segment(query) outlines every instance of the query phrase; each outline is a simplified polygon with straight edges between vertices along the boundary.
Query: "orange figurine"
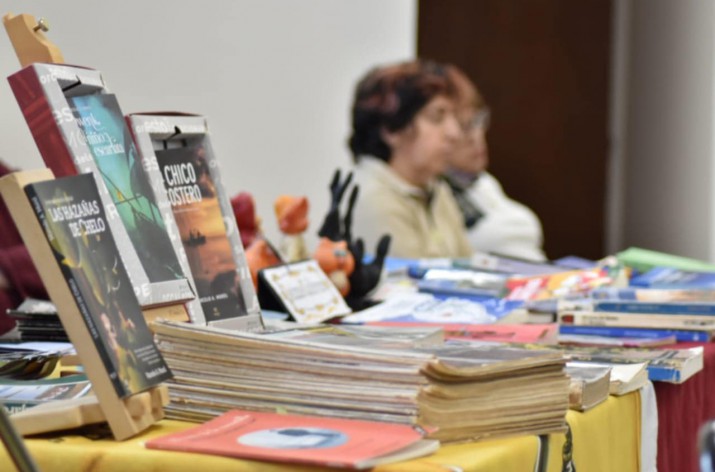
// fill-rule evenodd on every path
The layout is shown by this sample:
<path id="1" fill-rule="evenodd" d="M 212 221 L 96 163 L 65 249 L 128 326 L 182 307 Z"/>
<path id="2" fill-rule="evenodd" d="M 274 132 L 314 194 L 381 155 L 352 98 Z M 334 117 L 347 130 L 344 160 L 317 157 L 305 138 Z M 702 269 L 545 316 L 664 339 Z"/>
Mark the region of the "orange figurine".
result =
<path id="1" fill-rule="evenodd" d="M 258 290 L 258 273 L 261 269 L 282 263 L 281 260 L 272 247 L 265 239 L 255 239 L 249 247 L 245 251 L 245 255 L 255 289 Z"/>
<path id="2" fill-rule="evenodd" d="M 313 257 L 335 285 L 343 297 L 347 296 L 350 291 L 350 276 L 353 272 L 355 268 L 355 260 L 345 240 L 333 241 L 326 237 L 322 237 L 314 254 Z"/>
<path id="3" fill-rule="evenodd" d="M 280 250 L 285 261 L 290 263 L 309 258 L 306 248 L 303 235 L 308 226 L 308 201 L 306 197 L 298 197 L 283 195 L 278 197 L 274 203 L 274 210 L 279 224 L 279 228 L 284 236 Z"/>

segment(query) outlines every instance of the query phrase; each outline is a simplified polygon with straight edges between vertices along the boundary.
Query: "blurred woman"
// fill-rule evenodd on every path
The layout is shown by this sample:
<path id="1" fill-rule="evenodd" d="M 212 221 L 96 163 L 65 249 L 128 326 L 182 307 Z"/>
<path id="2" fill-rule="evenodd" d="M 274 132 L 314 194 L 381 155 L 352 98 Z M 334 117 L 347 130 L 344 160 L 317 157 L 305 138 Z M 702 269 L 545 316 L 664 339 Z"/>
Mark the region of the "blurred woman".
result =
<path id="1" fill-rule="evenodd" d="M 445 179 L 450 186 L 461 210 L 464 224 L 468 231 L 469 242 L 474 250 L 535 261 L 544 261 L 546 257 L 542 249 L 543 233 L 541 224 L 535 213 L 524 205 L 510 198 L 506 195 L 497 179 L 486 170 L 489 162 L 489 155 L 486 137 L 490 119 L 490 112 L 478 90 L 465 74 L 451 64 L 447 69 L 450 80 L 456 88 L 457 94 L 456 108 L 463 132 L 462 138 L 449 156 Z"/>
<path id="2" fill-rule="evenodd" d="M 468 257 L 471 253 L 461 213 L 448 185 L 438 177 L 446 171 L 447 158 L 454 153 L 463 133 L 455 112 L 455 91 L 443 66 L 428 61 L 416 60 L 377 68 L 368 72 L 357 85 L 352 110 L 352 134 L 348 142 L 356 164 L 356 180 L 360 190 L 353 216 L 354 233 L 365 240 L 365 247 L 374 247 L 381 236 L 389 233 L 392 237 L 390 256 L 409 258 L 444 257 Z"/>

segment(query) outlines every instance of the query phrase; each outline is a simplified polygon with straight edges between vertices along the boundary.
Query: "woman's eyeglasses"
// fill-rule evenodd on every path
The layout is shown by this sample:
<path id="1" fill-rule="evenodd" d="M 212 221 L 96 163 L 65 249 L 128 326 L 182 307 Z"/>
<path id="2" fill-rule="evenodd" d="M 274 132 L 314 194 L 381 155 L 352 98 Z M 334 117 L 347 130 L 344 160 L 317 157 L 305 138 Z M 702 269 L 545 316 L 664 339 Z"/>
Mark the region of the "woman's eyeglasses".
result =
<path id="1" fill-rule="evenodd" d="M 469 132 L 478 129 L 486 131 L 489 127 L 491 118 L 491 114 L 489 108 L 482 108 L 474 114 L 470 120 L 462 126 L 466 132 Z"/>

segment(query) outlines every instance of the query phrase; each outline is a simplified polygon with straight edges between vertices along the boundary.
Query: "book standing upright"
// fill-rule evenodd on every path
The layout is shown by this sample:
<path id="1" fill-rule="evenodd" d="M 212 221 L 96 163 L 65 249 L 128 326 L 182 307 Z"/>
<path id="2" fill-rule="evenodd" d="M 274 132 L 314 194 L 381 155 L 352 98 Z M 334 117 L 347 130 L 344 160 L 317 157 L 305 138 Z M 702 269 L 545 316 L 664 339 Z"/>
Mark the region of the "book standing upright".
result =
<path id="1" fill-rule="evenodd" d="M 0 193 L 5 201 L 50 296 L 56 305 L 64 326 L 81 359 L 98 401 L 100 411 L 90 405 L 71 412 L 80 418 L 69 417 L 53 412 L 45 414 L 40 410 L 28 410 L 28 421 L 20 430 L 27 434 L 79 425 L 89 422 L 107 420 L 116 439 L 125 439 L 138 433 L 163 417 L 163 405 L 167 400 L 166 388 L 158 385 L 172 375 L 154 343 L 114 241 L 94 178 L 88 174 L 53 181 L 51 171 L 44 169 L 38 171 L 16 172 L 0 179 Z M 87 412 L 92 418 L 82 417 Z"/>
<path id="2" fill-rule="evenodd" d="M 107 210 L 107 221 L 121 251 L 123 261 L 131 278 L 135 293 L 144 308 L 178 304 L 192 299 L 194 295 L 184 275 L 169 233 L 176 227 L 170 214 L 159 211 L 159 203 L 144 171 L 116 100 L 108 91 L 100 73 L 95 70 L 67 65 L 34 63 L 7 78 L 45 163 L 59 177 L 91 172 L 97 181 L 103 205 Z"/>
<path id="3" fill-rule="evenodd" d="M 155 193 L 167 196 L 164 203 L 177 223 L 180 244 L 179 255 L 197 295 L 205 321 L 212 325 L 231 329 L 258 330 L 263 327 L 260 308 L 228 195 L 224 189 L 219 163 L 212 150 L 206 119 L 202 116 L 177 113 L 141 113 L 127 116 L 126 120 L 137 144 L 138 152 Z"/>

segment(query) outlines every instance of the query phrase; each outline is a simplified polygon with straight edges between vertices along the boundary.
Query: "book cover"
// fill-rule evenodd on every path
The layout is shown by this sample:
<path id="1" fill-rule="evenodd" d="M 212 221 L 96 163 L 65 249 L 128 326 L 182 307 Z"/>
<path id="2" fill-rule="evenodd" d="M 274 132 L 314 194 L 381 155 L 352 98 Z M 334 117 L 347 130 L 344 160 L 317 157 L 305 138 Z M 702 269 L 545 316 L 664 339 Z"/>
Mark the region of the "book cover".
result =
<path id="1" fill-rule="evenodd" d="M 715 303 L 703 302 L 664 302 L 660 303 L 636 301 L 615 301 L 593 300 L 593 310 L 601 312 L 645 313 L 667 314 L 698 315 L 715 315 Z"/>
<path id="2" fill-rule="evenodd" d="M 315 260 L 308 260 L 268 267 L 259 271 L 259 293 L 262 297 L 261 304 L 266 307 L 283 310 L 290 314 L 293 319 L 300 323 L 321 323 L 334 318 L 350 314 L 352 311 L 334 284 L 321 268 Z"/>
<path id="3" fill-rule="evenodd" d="M 149 440 L 145 444 L 147 448 L 202 453 L 275 462 L 297 463 L 357 469 L 365 469 L 381 464 L 404 460 L 430 454 L 438 449 L 439 443 L 434 440 L 423 440 L 424 432 L 413 426 L 354 420 L 232 410 L 202 425 L 177 433 Z"/>
<path id="4" fill-rule="evenodd" d="M 196 148 L 200 161 L 202 171 L 206 171 L 223 217 L 223 222 L 232 253 L 245 310 L 232 317 L 215 320 L 208 320 L 212 325 L 232 329 L 255 331 L 263 328 L 261 309 L 243 246 L 241 242 L 241 237 L 229 196 L 225 188 L 220 163 L 212 149 L 210 135 L 206 118 L 199 115 L 180 112 L 146 112 L 131 114 L 125 117 L 136 143 L 138 151 L 153 188 L 157 196 L 166 221 L 171 221 L 174 227 L 178 227 L 174 213 L 174 208 L 169 200 L 165 180 L 158 161 L 157 151 L 185 147 Z M 182 240 L 177 229 L 171 236 L 185 274 L 197 294 L 191 268 Z M 198 298 L 186 304 L 194 323 L 203 324 L 207 321 Z"/>
<path id="5" fill-rule="evenodd" d="M 641 248 L 635 247 L 631 247 L 616 254 L 616 257 L 625 264 L 639 271 L 644 272 L 648 271 L 656 267 L 669 267 L 689 271 L 715 271 L 715 265 L 704 261 L 672 254 Z"/>
<path id="6" fill-rule="evenodd" d="M 98 178 L 100 192 L 104 206 L 108 209 L 107 218 L 127 269 L 132 276 L 131 281 L 142 306 L 147 307 L 181 302 L 193 299 L 194 295 L 182 271 L 180 275 L 174 274 L 176 253 L 171 254 L 172 246 L 156 246 L 157 252 L 146 251 L 136 246 L 136 233 L 131 237 L 122 217 L 114 207 L 116 192 L 111 197 L 110 190 L 105 184 L 95 158 L 95 146 L 101 147 L 105 151 L 118 150 L 120 145 L 127 151 L 135 152 L 122 139 L 129 139 L 125 129 L 121 138 L 118 129 L 112 129 L 105 135 L 103 129 L 95 129 L 95 120 L 86 114 L 82 118 L 72 101 L 81 97 L 98 97 L 106 91 L 104 80 L 99 72 L 91 69 L 60 64 L 45 64 L 35 63 L 10 76 L 8 80 L 25 119 L 46 165 L 59 177 L 91 172 Z M 151 199 L 147 186 L 137 184 L 145 170 L 140 166 L 133 165 L 132 171 L 135 175 L 133 191 L 140 189 L 141 194 Z M 171 228 L 151 230 L 144 220 L 136 224 L 153 233 L 165 232 Z M 156 279 L 157 272 L 164 274 L 167 267 L 172 274 L 161 280 Z M 151 267 L 148 262 L 161 256 L 164 262 Z M 102 140 L 116 139 L 110 147 L 102 146 Z M 87 129 L 93 133 L 88 137 L 84 134 Z M 119 118 L 123 124 L 121 113 Z"/>
<path id="7" fill-rule="evenodd" d="M 715 317 L 708 315 L 657 314 L 584 311 L 564 311 L 557 314 L 558 322 L 562 325 L 605 326 L 612 326 L 642 328 L 656 328 L 712 331 L 715 327 Z"/>
<path id="8" fill-rule="evenodd" d="M 600 287 L 591 291 L 590 297 L 596 300 L 629 301 L 637 301 L 657 303 L 670 302 L 715 302 L 715 289 L 711 290 L 703 289 L 669 289 L 665 288 L 661 289 L 652 288 L 632 287 L 616 288 L 618 287 Z"/>
<path id="9" fill-rule="evenodd" d="M 599 347 L 564 345 L 553 346 L 537 345 L 525 345 L 535 349 L 544 350 L 548 349 L 562 352 L 571 361 L 575 361 L 601 364 L 624 365 L 645 363 L 647 365 L 648 377 L 651 381 L 662 381 L 672 383 L 682 383 L 703 369 L 703 346 L 681 349 L 606 347 Z"/>
<path id="10" fill-rule="evenodd" d="M 199 145 L 188 146 L 156 151 L 156 157 L 185 252 L 187 256 L 199 299 L 207 322 L 235 317 L 248 312 L 237 264 L 227 233 L 223 214 L 218 197 L 216 186 L 211 176 L 205 154 L 205 148 Z"/>
<path id="11" fill-rule="evenodd" d="M 425 327 L 441 328 L 446 339 L 468 339 L 486 341 L 525 343 L 541 343 L 552 344 L 557 341 L 558 327 L 557 323 L 531 324 L 506 324 L 502 323 L 486 324 L 440 323 L 396 322 L 389 322 L 372 322 L 368 325 L 396 328 Z"/>
<path id="12" fill-rule="evenodd" d="M 564 334 L 601 336 L 635 338 L 654 338 L 665 336 L 674 336 L 677 342 L 707 342 L 711 340 L 712 336 L 712 331 L 665 329 L 633 328 L 628 327 L 606 326 L 561 325 L 559 328 L 559 333 Z"/>
<path id="13" fill-rule="evenodd" d="M 94 177 L 88 173 L 77 176 L 28 184 L 25 190 L 68 286 L 97 351 L 119 397 L 124 397 L 144 390 L 169 378 L 171 374 L 156 346 L 147 325 L 109 228 Z"/>
<path id="14" fill-rule="evenodd" d="M 79 398 L 91 393 L 91 384 L 84 374 L 76 374 L 63 377 L 30 381 L 20 381 L 0 380 L 0 404 L 10 415 L 41 404 L 57 400 Z"/>
<path id="15" fill-rule="evenodd" d="M 593 335 L 591 334 L 562 334 L 558 335 L 558 343 L 564 345 L 591 346 L 618 347 L 654 347 L 671 345 L 676 343 L 676 338 L 674 334 L 649 337 L 625 337 L 621 336 L 617 337 Z"/>
<path id="16" fill-rule="evenodd" d="M 630 281 L 630 286 L 652 288 L 685 289 L 715 289 L 715 272 L 705 272 L 679 269 L 670 267 L 656 267 L 646 272 L 632 277 Z"/>
<path id="17" fill-rule="evenodd" d="M 121 218 L 150 282 L 156 282 L 183 278 L 183 274 L 169 237 L 154 195 L 140 161 L 135 147 L 116 98 L 113 94 L 95 94 L 67 98 L 81 133 L 70 137 L 85 141 L 89 148 L 114 204 L 114 208 Z"/>
<path id="18" fill-rule="evenodd" d="M 445 269 L 429 269 L 423 275 L 421 279 L 416 282 L 419 291 L 445 296 L 483 297 L 501 297 L 506 290 L 507 277 L 503 274 L 484 272 L 473 270 Z"/>
<path id="19" fill-rule="evenodd" d="M 548 275 L 524 277 L 512 277 L 507 282 L 508 293 L 505 298 L 509 300 L 542 300 L 552 298 L 559 298 L 579 294 L 585 294 L 597 287 L 611 284 L 613 280 L 606 268 L 596 268 L 594 269 L 566 271 Z"/>
<path id="20" fill-rule="evenodd" d="M 630 364 L 647 363 L 648 378 L 652 381 L 662 381 L 672 383 L 682 383 L 703 369 L 703 347 L 697 347 L 686 349 L 661 349 L 581 347 L 570 346 L 566 352 L 567 356 L 573 360 L 597 362 L 603 363 Z"/>
<path id="21" fill-rule="evenodd" d="M 452 298 L 442 299 L 426 293 L 402 293 L 390 298 L 372 307 L 342 318 L 343 323 L 363 323 L 380 321 L 401 322 L 457 323 L 486 324 L 494 323 L 522 305 L 521 301 L 512 301 L 496 298 L 485 300 L 479 302 L 462 298 Z"/>

